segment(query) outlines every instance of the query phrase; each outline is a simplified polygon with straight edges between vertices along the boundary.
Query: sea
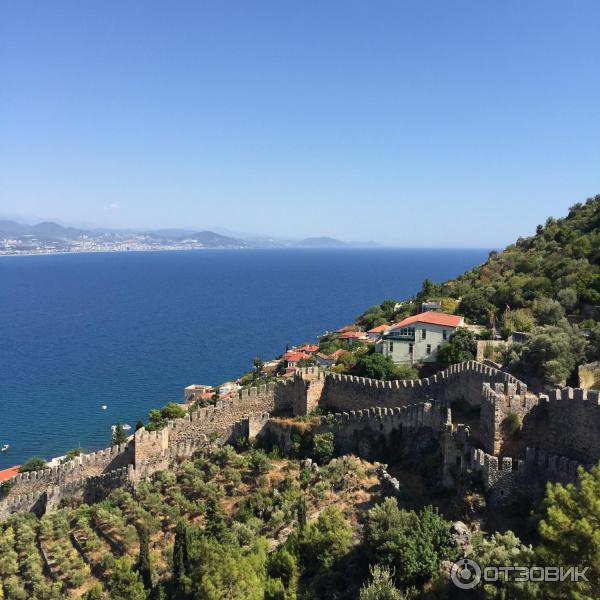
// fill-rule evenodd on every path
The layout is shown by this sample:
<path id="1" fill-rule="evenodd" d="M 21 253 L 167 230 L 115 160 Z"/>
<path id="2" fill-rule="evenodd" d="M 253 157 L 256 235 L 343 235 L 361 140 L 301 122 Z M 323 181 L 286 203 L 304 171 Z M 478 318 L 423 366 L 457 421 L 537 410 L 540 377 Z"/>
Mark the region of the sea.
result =
<path id="1" fill-rule="evenodd" d="M 0 258 L 0 446 L 10 443 L 10 450 L 0 454 L 0 469 L 20 464 L 33 455 L 49 459 L 78 446 L 89 452 L 109 446 L 112 425 L 118 422 L 134 423 L 146 417 L 149 409 L 183 399 L 183 387 L 195 383 L 215 385 L 250 371 L 253 357 L 270 358 L 282 354 L 289 345 L 315 340 L 319 335 L 349 323 L 366 308 L 387 298 L 402 299 L 417 293 L 424 278 L 442 282 L 484 261 L 488 253 L 486 249 L 342 249 L 211 250 L 38 255 Z"/>

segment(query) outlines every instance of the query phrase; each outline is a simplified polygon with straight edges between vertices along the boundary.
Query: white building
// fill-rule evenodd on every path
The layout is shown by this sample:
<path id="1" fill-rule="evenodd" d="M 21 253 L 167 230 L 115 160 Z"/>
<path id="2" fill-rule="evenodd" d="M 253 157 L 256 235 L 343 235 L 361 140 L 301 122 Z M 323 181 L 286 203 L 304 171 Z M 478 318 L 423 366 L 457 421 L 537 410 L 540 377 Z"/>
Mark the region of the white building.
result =
<path id="1" fill-rule="evenodd" d="M 381 339 L 376 345 L 376 350 L 392 358 L 395 363 L 435 362 L 437 351 L 443 344 L 447 342 L 453 332 L 464 325 L 464 317 L 456 315 L 451 315 L 439 312 L 430 311 L 409 317 L 394 325 L 384 332 Z"/>

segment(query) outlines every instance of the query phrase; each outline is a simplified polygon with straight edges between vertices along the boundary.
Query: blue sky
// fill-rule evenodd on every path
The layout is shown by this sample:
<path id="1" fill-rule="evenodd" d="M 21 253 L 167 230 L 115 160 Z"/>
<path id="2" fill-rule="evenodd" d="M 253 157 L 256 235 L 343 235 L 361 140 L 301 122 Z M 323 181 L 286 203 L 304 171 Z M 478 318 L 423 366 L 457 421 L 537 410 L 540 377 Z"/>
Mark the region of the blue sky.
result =
<path id="1" fill-rule="evenodd" d="M 287 236 L 330 235 L 345 239 L 372 239 L 399 246 L 500 246 L 533 231 L 548 215 L 564 215 L 570 205 L 600 192 L 600 46 L 597 41 L 600 5 L 597 1 L 560 2 L 402 1 L 150 1 L 112 0 L 46 2 L 13 0 L 2 4 L 0 23 L 0 214 L 120 227 L 219 227 Z"/>

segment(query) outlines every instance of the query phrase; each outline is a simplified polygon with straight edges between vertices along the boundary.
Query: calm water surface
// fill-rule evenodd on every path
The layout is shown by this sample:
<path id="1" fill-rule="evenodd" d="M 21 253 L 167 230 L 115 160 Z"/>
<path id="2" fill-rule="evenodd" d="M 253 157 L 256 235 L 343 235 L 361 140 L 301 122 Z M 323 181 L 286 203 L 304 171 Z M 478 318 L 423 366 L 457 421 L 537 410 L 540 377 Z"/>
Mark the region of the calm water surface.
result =
<path id="1" fill-rule="evenodd" d="M 273 357 L 281 353 L 286 345 L 314 339 L 318 334 L 351 321 L 367 307 L 389 297 L 401 299 L 416 292 L 425 276 L 440 282 L 486 260 L 487 250 L 346 249 L 342 250 L 293 250 L 205 251 L 61 255 L 0 258 L 0 444 L 11 443 L 9 452 L 0 454 L 0 468 L 18 464 L 33 454 L 51 458 L 79 445 L 90 451 L 110 444 L 110 425 L 122 420 L 132 425 L 150 409 L 182 397 L 183 387 L 191 383 L 216 384 L 249 370 L 254 356 Z"/>

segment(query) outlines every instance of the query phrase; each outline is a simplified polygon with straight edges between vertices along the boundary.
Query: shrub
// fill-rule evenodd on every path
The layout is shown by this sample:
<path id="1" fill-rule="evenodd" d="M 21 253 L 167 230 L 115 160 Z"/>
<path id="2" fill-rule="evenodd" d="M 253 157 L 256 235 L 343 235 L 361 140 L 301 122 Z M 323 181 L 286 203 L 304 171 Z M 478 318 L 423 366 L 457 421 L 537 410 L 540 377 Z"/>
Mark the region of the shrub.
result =
<path id="1" fill-rule="evenodd" d="M 375 561 L 392 569 L 398 582 L 403 585 L 421 585 L 431 578 L 437 571 L 441 560 L 453 560 L 457 554 L 457 547 L 450 533 L 450 523 L 444 520 L 434 508 L 428 506 L 419 513 L 399 509 L 395 498 L 387 498 L 383 503 L 368 511 L 365 538 L 367 549 Z"/>
<path id="2" fill-rule="evenodd" d="M 31 457 L 19 468 L 19 472 L 23 473 L 26 472 L 38 471 L 46 468 L 47 464 L 45 460 L 39 457 Z"/>
<path id="3" fill-rule="evenodd" d="M 511 437 L 515 435 L 520 431 L 521 427 L 521 419 L 517 413 L 511 412 L 505 418 L 502 423 L 502 427 L 505 434 Z"/>
<path id="4" fill-rule="evenodd" d="M 333 564 L 350 550 L 352 543 L 352 531 L 342 512 L 336 506 L 328 506 L 321 513 L 316 522 L 309 523 L 301 533 L 299 543 L 301 557 L 307 569 L 324 570 L 331 568 Z"/>
<path id="5" fill-rule="evenodd" d="M 335 448 L 334 445 L 334 434 L 330 432 L 326 433 L 320 434 L 315 434 L 313 438 L 313 457 L 321 464 L 327 464 L 333 457 Z"/>
<path id="6" fill-rule="evenodd" d="M 271 467 L 271 463 L 268 457 L 264 451 L 260 449 L 257 449 L 252 451 L 250 458 L 250 465 L 253 469 L 259 473 L 265 473 L 269 471 Z"/>
<path id="7" fill-rule="evenodd" d="M 376 565 L 370 568 L 371 581 L 363 586 L 360 591 L 359 600 L 405 600 L 406 596 L 394 585 L 393 576 L 392 572 L 387 567 Z"/>

